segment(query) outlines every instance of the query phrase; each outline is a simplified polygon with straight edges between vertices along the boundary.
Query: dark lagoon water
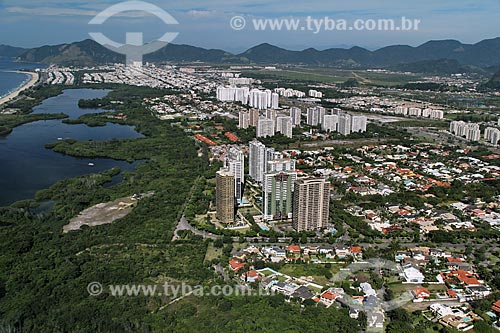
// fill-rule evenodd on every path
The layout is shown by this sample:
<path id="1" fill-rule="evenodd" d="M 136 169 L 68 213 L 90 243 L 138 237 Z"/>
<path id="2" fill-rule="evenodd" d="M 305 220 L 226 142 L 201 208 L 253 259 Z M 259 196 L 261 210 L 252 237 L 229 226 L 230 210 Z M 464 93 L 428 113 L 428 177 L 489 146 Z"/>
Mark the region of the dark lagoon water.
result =
<path id="1" fill-rule="evenodd" d="M 66 125 L 60 119 L 34 122 L 17 127 L 8 135 L 0 138 L 0 206 L 8 205 L 19 200 L 32 198 L 37 191 L 48 187 L 58 181 L 67 178 L 92 173 L 101 172 L 118 166 L 123 170 L 133 170 L 136 164 L 108 159 L 96 159 L 76 158 L 59 154 L 45 148 L 44 144 L 56 142 L 60 138 L 71 138 L 81 141 L 93 140 L 98 141 L 116 138 L 132 138 L 143 137 L 133 127 L 114 124 L 109 124 L 103 127 L 89 127 L 85 125 Z M 79 99 L 86 98 L 99 98 L 104 96 L 109 92 L 105 90 L 89 89 L 67 89 L 60 95 L 46 100 L 40 105 L 34 108 L 34 113 L 64 113 L 74 119 L 85 113 L 94 113 L 106 111 L 101 109 L 92 110 L 79 108 L 77 104 Z M 94 167 L 88 164 L 94 162 Z"/>
<path id="2" fill-rule="evenodd" d="M 0 57 L 0 97 L 4 96 L 15 90 L 29 81 L 30 77 L 29 75 L 21 73 L 11 72 L 17 70 L 33 70 L 37 68 L 45 67 L 45 65 L 41 64 L 22 62 L 16 62 L 9 58 Z"/>

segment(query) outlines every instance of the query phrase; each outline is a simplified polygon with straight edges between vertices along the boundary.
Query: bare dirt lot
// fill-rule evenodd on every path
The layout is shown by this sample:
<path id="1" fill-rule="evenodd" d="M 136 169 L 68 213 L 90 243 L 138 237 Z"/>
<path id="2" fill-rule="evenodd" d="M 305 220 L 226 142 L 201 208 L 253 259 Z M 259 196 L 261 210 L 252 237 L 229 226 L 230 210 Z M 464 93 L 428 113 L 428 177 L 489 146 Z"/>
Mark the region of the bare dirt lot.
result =
<path id="1" fill-rule="evenodd" d="M 111 223 L 116 220 L 122 218 L 131 212 L 137 201 L 131 197 L 124 197 L 105 203 L 101 203 L 83 210 L 78 216 L 70 220 L 69 224 L 65 225 L 63 228 L 64 233 L 68 232 L 72 230 L 77 230 L 81 228 L 81 226 L 86 225 L 91 227 Z"/>

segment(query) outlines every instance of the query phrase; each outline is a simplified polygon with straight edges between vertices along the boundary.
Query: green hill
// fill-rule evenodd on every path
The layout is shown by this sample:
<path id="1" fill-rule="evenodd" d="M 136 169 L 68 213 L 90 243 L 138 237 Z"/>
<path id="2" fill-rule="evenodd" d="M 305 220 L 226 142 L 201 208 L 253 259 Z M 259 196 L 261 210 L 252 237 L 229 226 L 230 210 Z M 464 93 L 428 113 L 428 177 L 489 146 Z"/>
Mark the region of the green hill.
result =
<path id="1" fill-rule="evenodd" d="M 236 55 L 222 50 L 208 49 L 186 45 L 171 44 L 151 54 L 145 56 L 145 61 L 154 62 L 185 62 L 230 63 L 278 64 L 299 64 L 315 66 L 327 66 L 351 68 L 369 68 L 373 67 L 396 68 L 407 71 L 441 74 L 445 74 L 478 71 L 477 67 L 500 66 L 500 38 L 486 40 L 473 44 L 464 44 L 453 40 L 431 41 L 416 47 L 402 45 L 388 46 L 375 51 L 370 51 L 360 47 L 353 47 L 348 49 L 338 48 L 332 48 L 321 51 L 313 48 L 297 51 L 289 50 L 265 43 L 251 48 L 242 53 Z M 85 40 L 80 42 L 50 46 L 45 46 L 28 50 L 19 56 L 20 60 L 63 65 L 93 65 L 120 62 L 124 62 L 124 57 L 105 48 L 92 40 Z"/>

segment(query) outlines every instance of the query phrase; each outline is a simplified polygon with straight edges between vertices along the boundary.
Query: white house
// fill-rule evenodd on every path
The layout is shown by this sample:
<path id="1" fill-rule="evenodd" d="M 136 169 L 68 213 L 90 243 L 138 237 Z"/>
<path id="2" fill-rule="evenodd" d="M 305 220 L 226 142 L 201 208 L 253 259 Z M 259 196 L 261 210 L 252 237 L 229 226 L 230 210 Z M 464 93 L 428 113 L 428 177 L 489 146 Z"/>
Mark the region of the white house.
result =
<path id="1" fill-rule="evenodd" d="M 403 276 L 406 280 L 406 282 L 417 283 L 421 283 L 423 282 L 425 277 L 424 276 L 419 270 L 413 267 L 408 267 L 410 268 L 405 268 L 403 272 Z"/>

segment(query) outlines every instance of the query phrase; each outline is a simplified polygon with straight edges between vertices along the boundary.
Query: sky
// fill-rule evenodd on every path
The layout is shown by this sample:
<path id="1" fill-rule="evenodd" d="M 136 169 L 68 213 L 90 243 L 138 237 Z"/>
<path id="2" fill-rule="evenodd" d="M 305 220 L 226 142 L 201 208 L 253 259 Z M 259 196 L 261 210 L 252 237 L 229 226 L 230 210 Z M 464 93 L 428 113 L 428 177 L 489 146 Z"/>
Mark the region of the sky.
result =
<path id="1" fill-rule="evenodd" d="M 97 14 L 108 7 L 122 2 L 107 0 L 0 0 L 0 44 L 28 47 L 66 43 L 90 38 L 88 33 L 97 31 L 118 42 L 125 42 L 125 32 L 142 32 L 144 41 L 148 42 L 157 39 L 166 32 L 179 32 L 173 43 L 220 49 L 232 52 L 241 52 L 251 47 L 265 42 L 290 49 L 298 50 L 312 47 L 319 49 L 358 46 L 374 49 L 388 45 L 403 44 L 417 46 L 429 40 L 455 39 L 465 43 L 475 43 L 484 39 L 499 37 L 498 13 L 500 13 L 500 0 L 313 0 L 306 1 L 286 0 L 232 0 L 228 1 L 216 0 L 195 1 L 191 0 L 153 0 L 148 2 L 158 7 L 152 14 L 141 11 L 128 11 L 117 14 L 100 25 L 88 25 L 89 21 Z M 351 26 L 357 20 L 394 19 L 398 26 L 402 17 L 421 20 L 417 31 L 344 30 L 326 30 L 321 22 L 326 17 L 338 23 L 344 21 Z M 270 31 L 257 31 L 252 22 L 261 19 L 289 19 L 300 20 L 300 28 L 294 31 Z M 243 17 L 247 24 L 240 30 L 231 29 L 231 20 L 234 16 Z M 165 24 L 156 14 L 165 11 L 176 20 L 179 24 Z M 317 20 L 311 23 L 312 30 L 305 26 L 307 17 Z"/>

